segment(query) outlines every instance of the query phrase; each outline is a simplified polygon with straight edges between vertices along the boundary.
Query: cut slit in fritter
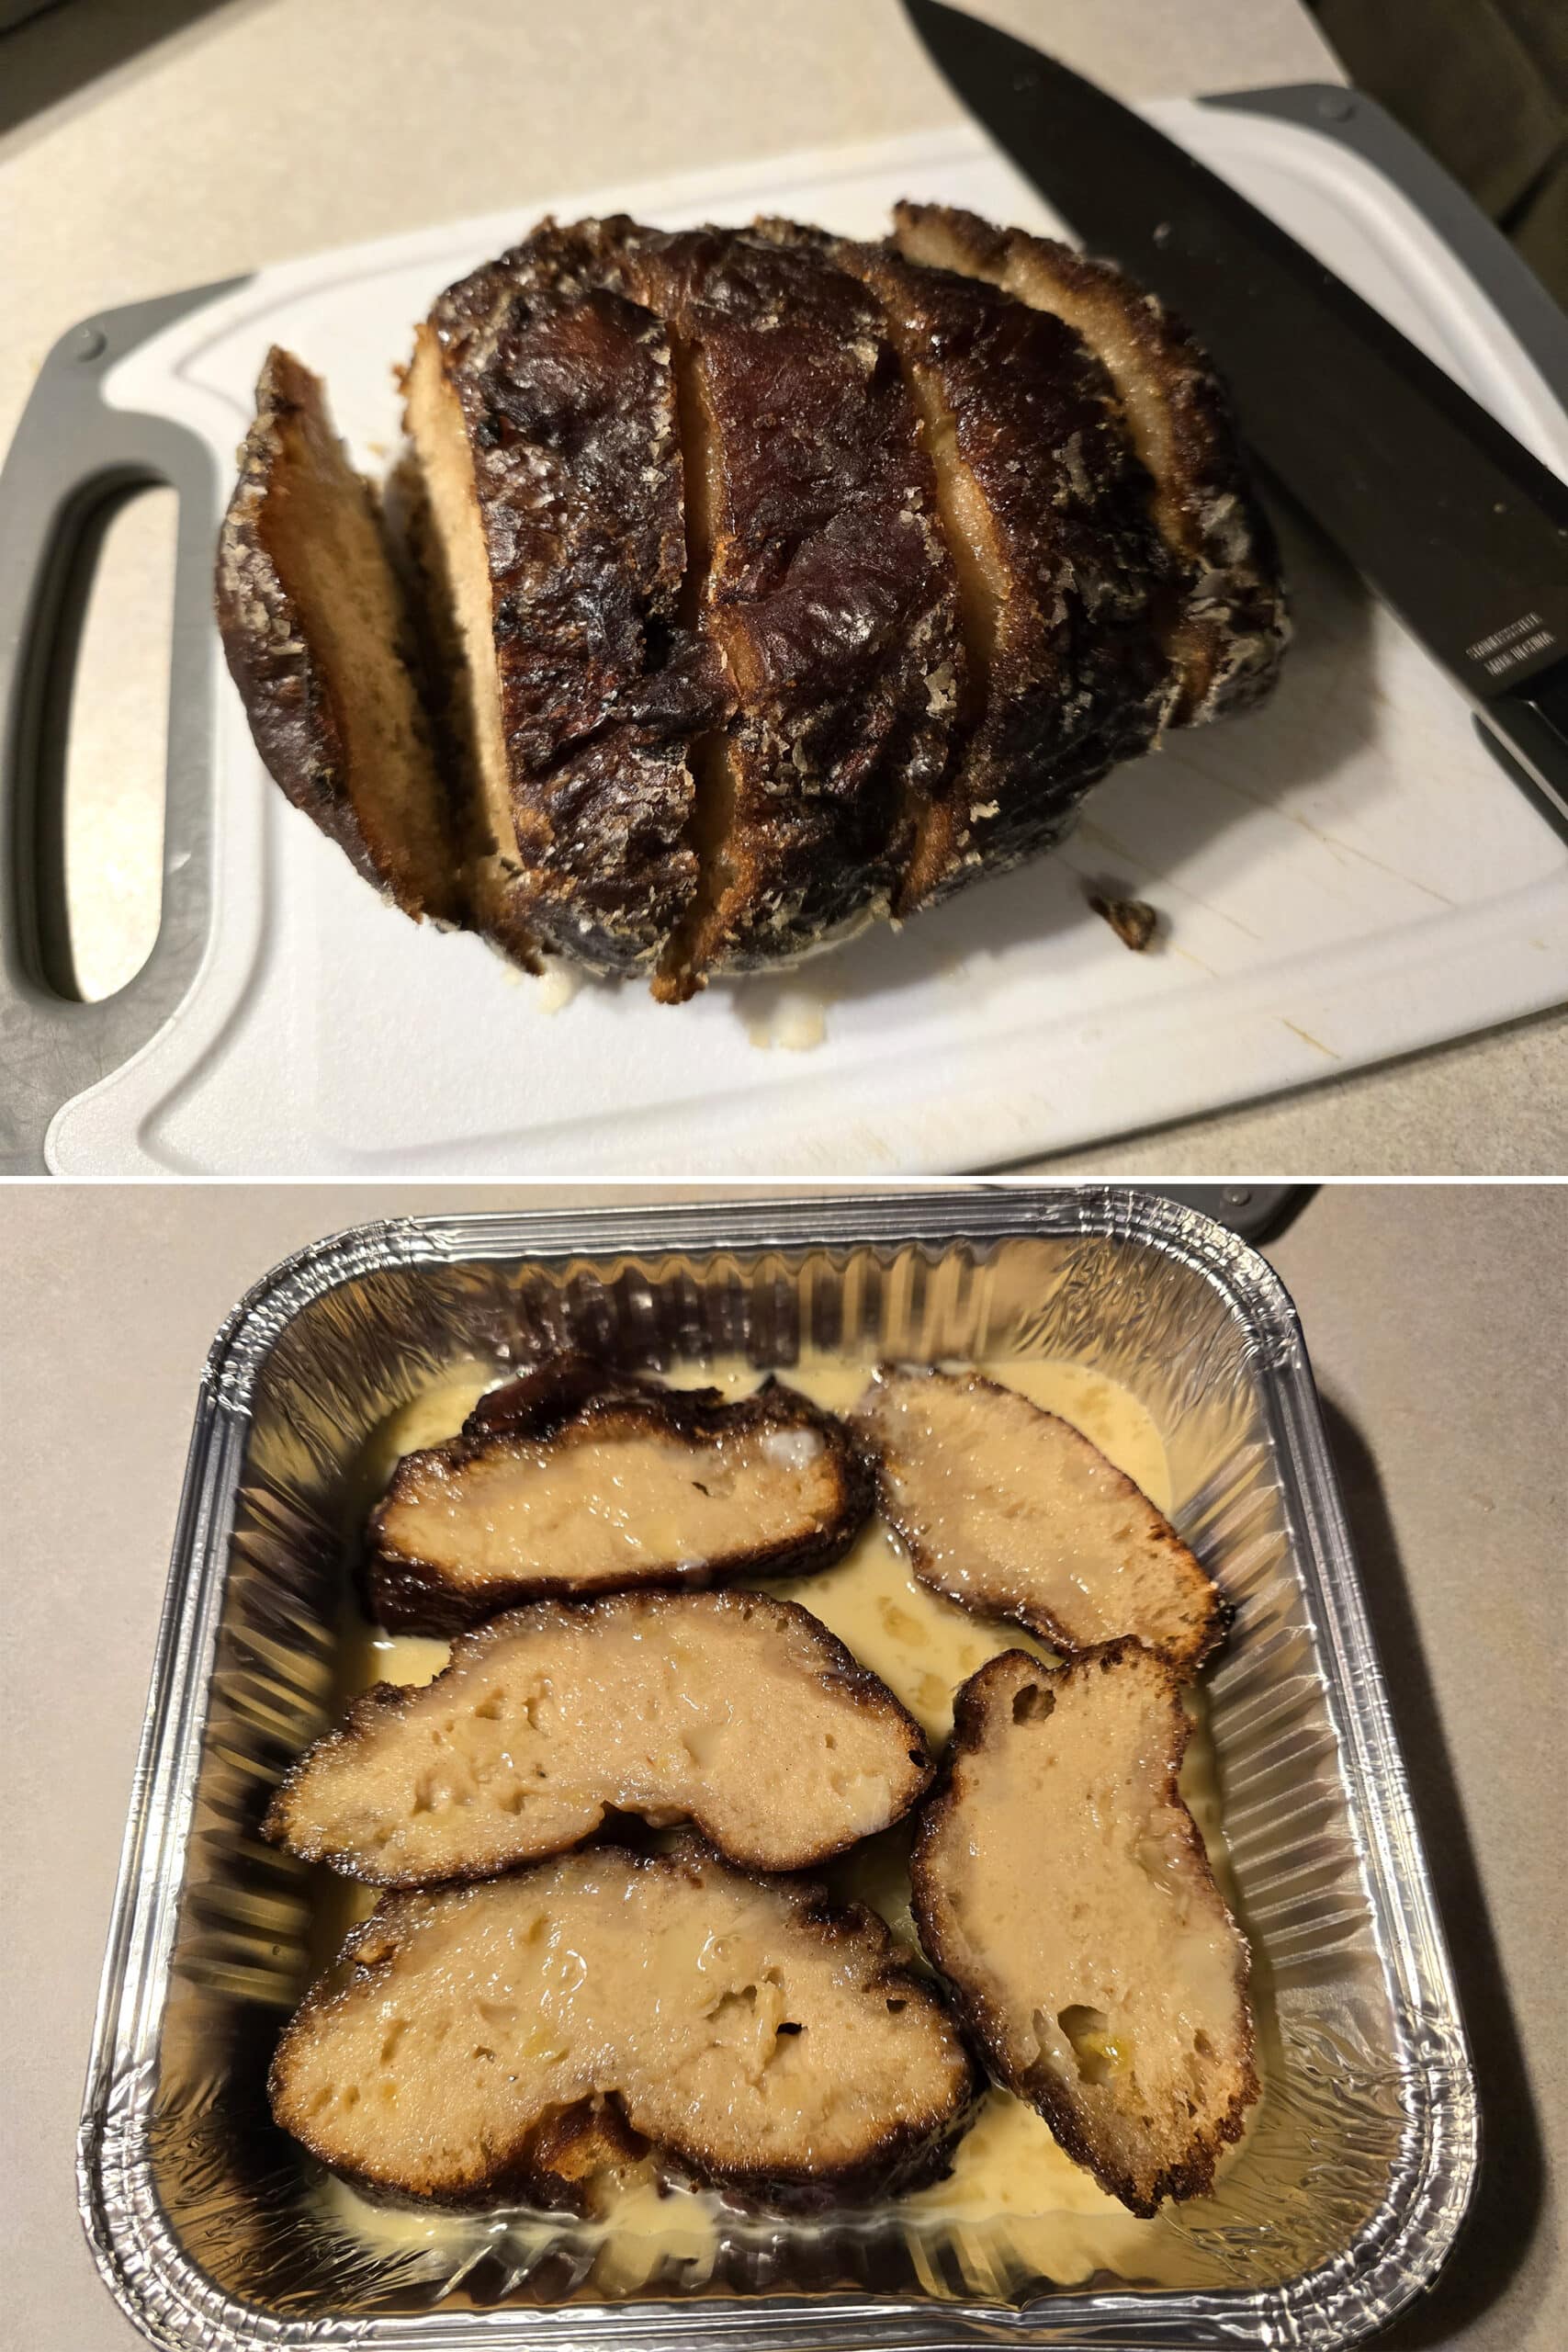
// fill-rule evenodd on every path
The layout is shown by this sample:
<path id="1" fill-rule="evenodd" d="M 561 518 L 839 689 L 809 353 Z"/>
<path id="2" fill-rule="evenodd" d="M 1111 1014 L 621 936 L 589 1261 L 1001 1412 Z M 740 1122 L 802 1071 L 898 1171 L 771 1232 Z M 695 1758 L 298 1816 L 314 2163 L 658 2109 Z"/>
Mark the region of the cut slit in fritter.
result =
<path id="1" fill-rule="evenodd" d="M 1224 384 L 1179 321 L 1111 264 L 1085 257 L 1058 242 L 997 227 L 966 211 L 904 202 L 896 207 L 896 243 L 909 262 L 980 277 L 1036 309 L 1051 312 L 1081 335 L 1107 369 L 1122 406 L 1128 434 L 1151 479 L 1151 513 L 1176 567 L 1179 593 L 1170 602 L 1163 636 L 1175 671 L 1176 696 L 1168 723 L 1184 727 L 1242 709 L 1266 694 L 1275 680 L 1289 626 L 1272 531 L 1249 481 L 1235 422 Z"/>
<path id="2" fill-rule="evenodd" d="M 712 1390 L 677 1390 L 579 1358 L 560 1358 L 481 1398 L 457 1440 L 403 1457 L 370 1521 L 364 1584 L 370 1615 L 393 1630 L 449 1634 L 523 1601 L 633 1588 L 689 1588 L 811 1572 L 841 1558 L 872 1510 L 873 1476 L 838 1420 L 773 1378 L 750 1396 L 728 1403 Z"/>
<path id="3" fill-rule="evenodd" d="M 899 1819 L 925 1790 L 931 1769 L 921 1732 L 887 1689 L 805 1609 L 753 1591 L 635 1593 L 575 1603 L 538 1602 L 491 1619 L 457 1643 L 449 1668 L 425 1687 L 380 1686 L 353 1706 L 346 1726 L 317 1742 L 287 1774 L 266 1819 L 265 1834 L 296 1853 L 379 1886 L 407 1886 L 479 1877 L 562 1850 L 593 1834 L 610 1808 L 660 1826 L 689 1819 L 728 1860 L 752 1870 L 795 1871 L 822 1861 Z"/>
<path id="4" fill-rule="evenodd" d="M 412 359 L 404 380 L 404 423 L 409 443 L 393 484 L 412 574 L 416 583 L 432 674 L 445 683 L 439 714 L 452 783 L 457 861 L 470 927 L 524 969 L 537 968 L 538 943 L 524 908 L 514 822 L 504 781 L 493 637 L 484 628 L 489 600 L 488 556 L 472 472 L 463 451 L 461 400 L 443 369 L 440 343 L 427 323 L 417 331 Z"/>
<path id="5" fill-rule="evenodd" d="M 884 1923 L 861 1906 L 836 1910 L 810 1880 L 750 1878 L 690 1838 L 667 1856 L 640 1856 L 606 1846 L 462 1889 L 389 1894 L 348 1940 L 336 1971 L 313 1989 L 283 2033 L 268 2081 L 276 2120 L 332 2169 L 386 2194 L 460 2205 L 516 2201 L 582 2209 L 598 2165 L 650 2148 L 667 2168 L 774 2206 L 818 2206 L 874 2199 L 940 2176 L 978 2096 L 977 2075 L 934 1986 L 901 1956 Z"/>
<path id="6" fill-rule="evenodd" d="M 1147 1498 L 1071 1424 L 979 1374 L 885 1366 L 856 1407 L 851 1425 L 877 1460 L 880 1504 L 921 1581 L 981 1615 L 1018 1623 L 1069 1655 L 1124 1634 L 1144 1642 L 1180 1673 L 1190 1673 L 1223 1634 L 1225 1612 L 1219 1594 L 1192 1553 Z"/>
<path id="7" fill-rule="evenodd" d="M 413 917 L 455 921 L 461 911 L 446 793 L 420 689 L 413 623 L 389 550 L 375 491 L 354 469 L 333 428 L 321 383 L 290 354 L 274 345 L 258 379 L 256 415 L 240 452 L 241 476 L 221 526 L 217 568 L 217 608 L 224 649 L 265 765 L 287 797 L 344 852 L 358 871 Z"/>
<path id="8" fill-rule="evenodd" d="M 961 1689 L 942 1776 L 920 1815 L 912 1860 L 913 1905 L 924 1950 L 944 1976 L 997 2080 L 1039 2110 L 1066 2151 L 1136 2214 L 1150 2217 L 1163 2199 L 1207 2195 L 1225 2145 L 1237 2140 L 1259 2091 L 1247 1987 L 1248 1950 L 1226 1908 L 1176 1781 L 1189 1727 L 1176 1679 L 1141 1645 L 1125 1640 L 1093 1650 L 1059 1670 L 1015 1650 L 987 1661 Z"/>

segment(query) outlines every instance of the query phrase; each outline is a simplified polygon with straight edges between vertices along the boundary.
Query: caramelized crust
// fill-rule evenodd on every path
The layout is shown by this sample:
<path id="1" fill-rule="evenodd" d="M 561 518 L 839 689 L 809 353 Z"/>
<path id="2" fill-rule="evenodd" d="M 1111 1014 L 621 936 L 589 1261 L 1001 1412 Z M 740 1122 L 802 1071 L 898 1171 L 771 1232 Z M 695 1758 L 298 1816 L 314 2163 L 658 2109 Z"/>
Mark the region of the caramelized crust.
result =
<path id="1" fill-rule="evenodd" d="M 506 854 L 517 858 L 517 910 L 538 936 L 600 971 L 626 971 L 649 966 L 693 897 L 697 868 L 688 840 L 694 795 L 686 743 L 724 707 L 715 669 L 676 624 L 685 559 L 682 467 L 669 340 L 658 320 L 623 290 L 617 222 L 560 227 L 547 220 L 524 243 L 446 291 L 435 304 L 415 368 L 438 368 L 452 407 L 446 429 L 421 422 L 437 404 L 411 401 L 411 424 L 429 470 L 458 438 L 468 472 L 485 571 L 464 637 L 489 639 L 473 674 L 475 738 Z"/>
<path id="2" fill-rule="evenodd" d="M 908 260 L 984 277 L 1028 304 L 1055 314 L 1083 337 L 1107 368 L 1122 405 L 1128 432 L 1152 483 L 1151 512 L 1177 568 L 1179 591 L 1166 622 L 1165 640 L 1177 677 L 1177 695 L 1168 723 L 1190 726 L 1263 700 L 1274 684 L 1290 631 L 1273 535 L 1250 482 L 1238 430 L 1224 387 L 1180 322 L 1112 265 L 1083 257 L 1059 243 L 995 227 L 969 212 L 905 202 L 896 208 L 897 243 Z"/>
<path id="3" fill-rule="evenodd" d="M 679 999 L 715 971 L 745 969 L 807 954 L 886 910 L 907 855 L 911 816 L 938 785 L 946 763 L 960 656 L 952 573 L 935 522 L 931 478 L 897 365 L 865 290 L 817 250 L 792 250 L 762 233 L 711 229 L 670 234 L 624 226 L 629 285 L 667 323 L 676 352 L 703 630 L 721 658 L 735 700 L 735 718 L 704 747 L 698 837 L 705 865 L 700 898 L 666 962 L 657 993 Z"/>
<path id="4" fill-rule="evenodd" d="M 900 1818 L 926 1788 L 931 1770 L 921 1732 L 887 1689 L 804 1608 L 751 1591 L 622 1594 L 581 1603 L 540 1602 L 497 1616 L 457 1643 L 449 1667 L 425 1687 L 380 1686 L 354 1704 L 346 1726 L 318 1741 L 287 1774 L 266 1818 L 265 1834 L 296 1853 L 379 1886 L 407 1886 L 479 1877 L 562 1850 L 593 1834 L 611 1807 L 658 1826 L 690 1819 L 730 1861 L 765 1871 L 794 1871 L 822 1861 Z"/>
<path id="5" fill-rule="evenodd" d="M 220 530 L 216 575 L 217 611 L 225 653 L 265 766 L 289 799 L 345 853 L 359 872 L 413 918 L 454 919 L 459 910 L 446 799 L 415 676 L 412 621 L 389 553 L 375 492 L 354 470 L 332 424 L 322 384 L 292 355 L 276 346 L 268 354 L 256 388 L 256 416 L 239 452 L 240 476 Z"/>
<path id="6" fill-rule="evenodd" d="M 709 1390 L 679 1390 L 614 1372 L 582 1358 L 562 1358 L 481 1399 L 456 1441 L 403 1457 L 370 1521 L 365 1585 L 369 1613 L 389 1627 L 443 1634 L 525 1600 L 627 1589 L 695 1589 L 743 1579 L 807 1574 L 841 1558 L 871 1511 L 873 1477 L 840 1422 L 775 1379 L 734 1403 Z"/>
<path id="7" fill-rule="evenodd" d="M 285 2030 L 269 2076 L 274 2116 L 325 2165 L 384 2193 L 446 2203 L 584 2206 L 597 2168 L 649 2146 L 668 2168 L 777 2207 L 841 2204 L 885 2195 L 940 2176 L 978 2097 L 977 2075 L 934 1987 L 901 1957 L 884 1923 L 860 1905 L 836 1910 L 810 1880 L 750 1878 L 688 1838 L 669 1855 L 639 1856 L 608 1846 L 459 1890 L 386 1895 Z"/>
<path id="8" fill-rule="evenodd" d="M 1219 1594 L 1190 1551 L 1148 1498 L 1071 1424 L 979 1374 L 883 1367 L 857 1408 L 851 1425 L 878 1462 L 881 1507 L 921 1581 L 980 1614 L 1020 1623 L 1068 1654 L 1126 1634 L 1146 1644 L 1179 1672 L 1190 1672 L 1221 1635 L 1224 1615 Z"/>
<path id="9" fill-rule="evenodd" d="M 911 387 L 940 487 L 942 515 L 958 572 L 971 680 L 971 718 L 963 757 L 928 820 L 895 907 L 900 914 L 947 894 L 980 872 L 1001 873 L 1051 846 L 1064 832 L 1085 791 L 1114 763 L 1146 750 L 1156 738 L 1170 698 L 1170 674 L 1155 622 L 1170 588 L 1168 559 L 1148 515 L 1148 481 L 1128 441 L 1121 405 L 1101 365 L 1070 327 L 979 280 L 911 264 L 891 247 L 838 243 L 830 250 L 876 297 Z"/>
<path id="10" fill-rule="evenodd" d="M 1189 1728 L 1175 1678 L 1147 1649 L 1125 1640 L 1093 1650 L 1058 1671 L 1017 1650 L 992 1658 L 962 1687 L 942 1778 L 921 1814 L 911 1864 L 914 1912 L 924 1948 L 943 1973 L 998 2081 L 1039 2109 L 1066 2151 L 1137 2215 L 1152 2216 L 1161 2200 L 1208 2194 L 1223 2148 L 1241 2136 L 1247 2109 L 1259 2096 L 1247 1987 L 1248 1951 L 1216 1887 L 1199 1834 L 1179 1793 L 1178 1774 Z"/>

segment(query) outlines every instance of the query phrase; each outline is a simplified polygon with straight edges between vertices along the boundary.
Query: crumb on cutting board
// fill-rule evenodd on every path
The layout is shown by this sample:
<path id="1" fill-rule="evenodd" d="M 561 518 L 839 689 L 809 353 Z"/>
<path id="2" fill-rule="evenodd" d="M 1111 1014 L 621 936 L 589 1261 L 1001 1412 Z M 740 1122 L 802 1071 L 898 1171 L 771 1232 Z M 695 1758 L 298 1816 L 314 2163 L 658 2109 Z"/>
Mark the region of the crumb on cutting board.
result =
<path id="1" fill-rule="evenodd" d="M 1159 920 L 1156 910 L 1142 899 L 1090 894 L 1088 900 L 1090 910 L 1105 921 L 1127 947 L 1136 953 L 1146 950 L 1155 937 Z"/>

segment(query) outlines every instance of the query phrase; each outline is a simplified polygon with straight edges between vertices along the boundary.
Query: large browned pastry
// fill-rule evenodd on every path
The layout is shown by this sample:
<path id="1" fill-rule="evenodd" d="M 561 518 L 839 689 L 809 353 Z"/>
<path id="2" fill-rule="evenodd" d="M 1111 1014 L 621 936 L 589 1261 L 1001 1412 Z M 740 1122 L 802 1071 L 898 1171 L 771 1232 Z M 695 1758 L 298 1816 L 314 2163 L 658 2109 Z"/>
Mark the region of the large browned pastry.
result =
<path id="1" fill-rule="evenodd" d="M 408 910 L 455 914 L 523 964 L 550 950 L 604 974 L 644 974 L 660 999 L 680 1001 L 718 975 L 791 962 L 1048 850 L 1099 776 L 1183 726 L 1253 703 L 1272 685 L 1287 632 L 1277 561 L 1222 387 L 1182 328 L 1114 268 L 963 213 L 905 204 L 888 243 L 859 244 L 785 222 L 666 232 L 620 218 L 539 228 L 442 296 L 418 334 L 405 388 L 410 451 L 398 475 L 432 681 L 428 722 L 398 710 L 400 734 L 423 724 L 444 769 L 434 856 L 425 830 L 397 870 L 346 821 L 320 739 L 293 721 L 304 675 L 313 707 L 364 706 L 401 663 L 393 599 L 359 600 L 338 626 L 342 491 L 265 459 L 276 386 L 268 383 L 219 559 L 225 641 L 265 758 L 282 787 Z M 234 596 L 251 546 L 282 535 L 296 548 L 283 674 L 276 598 Z M 395 786 L 400 832 L 419 797 Z M 349 800 L 388 797 L 373 774 Z"/>

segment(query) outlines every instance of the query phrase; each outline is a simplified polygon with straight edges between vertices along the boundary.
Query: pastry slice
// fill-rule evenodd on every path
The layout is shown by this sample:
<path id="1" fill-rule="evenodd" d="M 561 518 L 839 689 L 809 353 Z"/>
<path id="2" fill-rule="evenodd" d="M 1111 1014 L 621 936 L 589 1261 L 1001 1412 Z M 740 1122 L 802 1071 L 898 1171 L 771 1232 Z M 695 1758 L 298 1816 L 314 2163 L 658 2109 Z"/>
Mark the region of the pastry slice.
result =
<path id="1" fill-rule="evenodd" d="M 911 261 L 986 278 L 1035 309 L 1051 312 L 1082 337 L 1107 369 L 1123 408 L 1128 432 L 1149 477 L 1151 513 L 1176 564 L 1179 591 L 1165 620 L 1164 636 L 1178 682 L 1170 724 L 1194 724 L 1251 706 L 1272 690 L 1290 630 L 1273 534 L 1250 482 L 1240 436 L 1224 385 L 1180 322 L 1112 264 L 1083 257 L 1060 243 L 995 226 L 966 211 L 902 202 L 896 209 L 897 247 Z"/>
<path id="2" fill-rule="evenodd" d="M 1216 1887 L 1201 1838 L 1177 1789 L 1188 1724 L 1176 1680 L 1159 1659 L 1134 1641 L 1119 1641 L 1055 1671 L 1020 1650 L 992 1658 L 961 1688 L 943 1776 L 919 1817 L 911 1867 L 914 1912 L 924 1950 L 943 1973 L 996 2080 L 1039 2110 L 1066 2151 L 1138 2216 L 1151 2216 L 1162 2200 L 1208 2194 L 1223 2148 L 1238 2138 L 1259 2091 L 1247 1992 L 1248 1951 Z"/>
<path id="3" fill-rule="evenodd" d="M 664 321 L 673 351 L 684 453 L 690 565 L 684 615 L 722 662 L 733 714 L 694 745 L 699 895 L 663 962 L 655 993 L 676 1001 L 720 972 L 793 961 L 885 913 L 907 857 L 911 820 L 944 775 L 962 659 L 953 579 L 938 525 L 931 469 L 875 304 L 818 242 L 792 249 L 760 232 L 714 228 L 663 233 L 623 224 L 628 288 Z"/>
<path id="4" fill-rule="evenodd" d="M 770 2204 L 834 2204 L 873 2198 L 939 2176 L 976 2098 L 976 2074 L 937 1991 L 901 1956 L 884 1923 L 861 1906 L 835 1910 L 811 1881 L 746 1876 L 693 1840 L 660 1857 L 601 1847 L 463 1889 L 389 1894 L 348 1940 L 336 1971 L 313 1989 L 281 2037 L 269 2078 L 274 2116 L 326 2165 L 382 2192 L 455 2204 L 513 2202 L 582 2207 L 597 2165 L 648 2144 L 668 2167 Z"/>
<path id="5" fill-rule="evenodd" d="M 322 384 L 297 358 L 276 345 L 267 356 L 256 389 L 256 416 L 240 450 L 240 477 L 220 528 L 216 577 L 217 611 L 224 650 L 263 761 L 289 800 L 342 849 L 358 871 L 412 917 L 453 921 L 460 914 L 447 796 L 416 678 L 417 658 L 412 620 L 392 562 L 375 492 L 355 470 L 333 428 Z"/>
<path id="6" fill-rule="evenodd" d="M 468 845 L 472 893 L 493 939 L 514 954 L 537 939 L 606 974 L 649 967 L 695 890 L 688 739 L 723 704 L 691 639 L 677 628 L 686 559 L 682 462 L 669 340 L 659 321 L 623 289 L 615 222 L 563 228 L 547 220 L 519 245 L 443 293 L 417 335 L 404 415 L 419 481 L 420 551 L 434 630 L 454 684 L 453 726 L 472 773 L 475 819 Z"/>
<path id="7" fill-rule="evenodd" d="M 871 1511 L 873 1477 L 840 1422 L 775 1379 L 734 1403 L 709 1390 L 680 1390 L 568 1357 L 485 1396 L 455 1441 L 403 1457 L 370 1521 L 365 1579 L 370 1614 L 392 1629 L 438 1634 L 458 1631 L 502 1609 L 542 1597 L 579 1598 L 624 1588 L 688 1588 L 808 1573 L 841 1558 Z"/>
<path id="8" fill-rule="evenodd" d="M 948 894 L 980 873 L 999 874 L 1052 846 L 1066 830 L 1086 790 L 1114 763 L 1145 752 L 1156 740 L 1171 699 L 1171 673 L 1156 619 L 1169 589 L 1169 558 L 1148 513 L 1147 479 L 1130 441 L 1122 404 L 1104 368 L 1072 326 L 977 278 L 916 265 L 891 246 L 831 242 L 828 249 L 874 296 L 918 412 L 958 583 L 967 675 L 958 759 L 923 822 L 894 906 L 899 915 Z"/>
<path id="9" fill-rule="evenodd" d="M 881 1505 L 920 1580 L 980 1615 L 1018 1623 L 1067 1654 L 1125 1634 L 1145 1643 L 1180 1673 L 1190 1672 L 1220 1637 L 1224 1623 L 1222 1598 L 1189 1548 L 1147 1498 L 1071 1424 L 977 1374 L 888 1367 L 880 1371 L 857 1407 L 851 1424 L 878 1462 Z"/>
<path id="10" fill-rule="evenodd" d="M 611 1807 L 657 1825 L 690 1819 L 728 1860 L 755 1870 L 794 1871 L 823 1860 L 900 1818 L 926 1788 L 931 1770 L 921 1731 L 888 1690 L 805 1609 L 752 1591 L 627 1594 L 581 1603 L 538 1602 L 495 1617 L 457 1642 L 449 1667 L 426 1687 L 382 1685 L 355 1704 L 345 1727 L 317 1742 L 286 1776 L 266 1818 L 265 1834 L 296 1853 L 379 1886 L 404 1886 L 479 1877 L 559 1851 L 592 1835 Z"/>

